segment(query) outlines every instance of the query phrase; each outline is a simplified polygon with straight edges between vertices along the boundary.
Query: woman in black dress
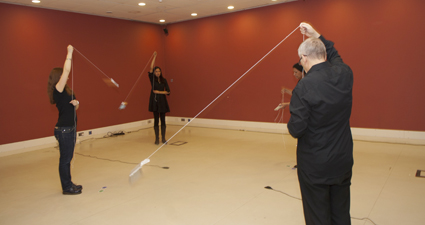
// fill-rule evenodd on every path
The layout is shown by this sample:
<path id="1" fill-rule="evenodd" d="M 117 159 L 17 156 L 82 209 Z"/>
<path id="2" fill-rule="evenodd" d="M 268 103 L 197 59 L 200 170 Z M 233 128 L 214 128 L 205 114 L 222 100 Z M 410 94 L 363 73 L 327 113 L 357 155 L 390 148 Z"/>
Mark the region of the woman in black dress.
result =
<path id="1" fill-rule="evenodd" d="M 155 51 L 154 56 L 151 64 L 151 68 L 148 74 L 152 87 L 150 95 L 149 106 L 149 111 L 153 112 L 154 118 L 155 143 L 157 146 L 159 143 L 159 118 L 161 121 L 161 128 L 162 144 L 167 142 L 165 138 L 166 128 L 165 117 L 165 113 L 170 112 L 169 106 L 167 101 L 166 96 L 170 94 L 170 89 L 168 85 L 167 80 L 163 77 L 161 67 L 154 67 L 154 65 L 157 53 Z"/>

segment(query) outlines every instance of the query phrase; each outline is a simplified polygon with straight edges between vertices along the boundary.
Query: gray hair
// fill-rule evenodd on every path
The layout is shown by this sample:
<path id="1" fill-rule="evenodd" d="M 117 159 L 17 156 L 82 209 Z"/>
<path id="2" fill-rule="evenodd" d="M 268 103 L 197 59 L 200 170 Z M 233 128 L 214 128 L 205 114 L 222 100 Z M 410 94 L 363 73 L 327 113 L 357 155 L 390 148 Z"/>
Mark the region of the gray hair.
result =
<path id="1" fill-rule="evenodd" d="M 311 37 L 307 39 L 302 43 L 301 44 L 298 49 L 298 54 L 301 59 L 301 55 L 309 56 L 310 57 L 316 59 L 326 59 L 326 48 L 324 44 L 320 39 Z"/>

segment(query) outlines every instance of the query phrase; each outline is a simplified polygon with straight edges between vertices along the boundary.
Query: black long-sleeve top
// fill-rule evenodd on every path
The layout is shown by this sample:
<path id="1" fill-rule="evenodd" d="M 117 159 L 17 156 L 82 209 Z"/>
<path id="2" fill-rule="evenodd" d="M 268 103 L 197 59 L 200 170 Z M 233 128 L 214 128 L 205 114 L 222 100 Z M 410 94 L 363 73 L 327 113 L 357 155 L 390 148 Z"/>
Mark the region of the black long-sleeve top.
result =
<path id="1" fill-rule="evenodd" d="M 337 51 L 333 46 L 333 42 L 327 40 L 321 35 L 320 39 L 325 44 L 327 53 L 327 61 L 313 66 L 294 88 L 290 103 L 290 110 L 291 116 L 287 126 L 290 133 L 294 138 L 298 138 L 297 153 L 297 165 L 299 169 L 314 176 L 325 178 L 333 178 L 341 176 L 350 171 L 353 165 L 353 143 L 349 120 L 351 115 L 352 101 L 353 73 L 349 66 L 344 63 Z"/>
<path id="2" fill-rule="evenodd" d="M 156 94 L 152 91 L 154 90 L 171 92 L 166 79 L 162 79 L 162 81 L 158 83 L 158 79 L 155 77 L 154 73 L 148 73 L 148 74 L 152 87 L 150 95 L 149 104 L 149 111 L 152 112 L 158 112 L 163 113 L 170 112 L 170 111 L 166 96 L 165 94 Z"/>

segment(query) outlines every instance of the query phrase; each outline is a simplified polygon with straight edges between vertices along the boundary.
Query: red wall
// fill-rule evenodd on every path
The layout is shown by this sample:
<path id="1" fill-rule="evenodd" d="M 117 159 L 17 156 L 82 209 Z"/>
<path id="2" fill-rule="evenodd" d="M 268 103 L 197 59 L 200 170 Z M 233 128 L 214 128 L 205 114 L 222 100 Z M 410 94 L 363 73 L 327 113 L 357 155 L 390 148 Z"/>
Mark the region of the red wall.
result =
<path id="1" fill-rule="evenodd" d="M 102 80 L 105 76 L 79 54 L 74 51 L 73 59 L 74 89 L 77 98 L 80 102 L 80 108 L 78 112 L 78 130 L 84 130 L 108 126 L 147 119 L 153 117 L 148 111 L 148 101 L 150 90 L 146 71 L 128 99 L 129 104 L 125 110 L 118 110 L 119 105 L 127 96 L 154 51 L 158 51 L 157 64 L 163 67 L 165 58 L 163 49 L 164 33 L 160 26 L 151 24 L 72 13 L 6 4 L 0 3 L 0 67 L 1 83 L 0 94 L 1 98 L 0 119 L 1 132 L 0 139 L 1 144 L 52 136 L 54 127 L 58 117 L 56 106 L 50 104 L 47 94 L 47 84 L 49 73 L 53 67 L 63 67 L 67 51 L 67 45 L 71 44 L 107 75 L 120 84 L 120 88 L 110 88 Z M 72 87 L 72 77 L 67 83 Z"/>
<path id="2" fill-rule="evenodd" d="M 425 1 L 413 0 L 402 1 L 396 0 L 324 0 L 318 1 L 306 0 L 272 6 L 173 24 L 168 26 L 169 34 L 165 41 L 168 71 L 172 71 L 175 78 L 173 95 L 179 102 L 173 106 L 173 111 L 176 116 L 194 116 L 293 30 L 302 21 L 311 22 L 325 37 L 334 42 L 343 59 L 354 71 L 354 98 L 351 122 L 352 127 L 425 131 L 425 107 L 424 100 L 425 69 L 422 62 L 425 56 L 425 44 L 420 40 L 425 34 L 424 26 L 425 18 Z M 298 61 L 297 49 L 303 36 L 297 31 L 285 41 L 220 99 L 198 117 L 205 118 L 273 122 L 278 114 L 273 110 L 281 99 L 280 90 L 281 86 L 292 88 L 297 84 L 291 72 L 292 65 Z M 289 110 L 285 110 L 284 122 L 289 121 Z M 285 95 L 285 101 L 291 97 Z"/>
<path id="3" fill-rule="evenodd" d="M 345 62 L 351 66 L 354 72 L 354 99 L 351 123 L 353 127 L 425 131 L 424 77 L 425 71 L 423 64 L 425 44 L 420 39 L 424 36 L 425 2 L 420 0 L 344 0 L 305 0 L 167 25 L 169 35 L 165 36 L 161 26 L 151 24 L 28 7 L 0 3 L 0 74 L 2 83 L 0 109 L 1 144 L 52 136 L 57 117 L 57 109 L 49 103 L 46 92 L 47 80 L 50 70 L 54 67 L 62 67 L 66 54 L 66 45 L 72 44 L 98 67 L 121 85 L 119 89 L 109 88 L 102 81 L 103 75 L 75 51 L 74 56 L 74 90 L 81 106 L 78 112 L 78 130 L 85 130 L 142 120 L 153 117 L 148 111 L 149 84 L 144 73 L 129 99 L 129 106 L 124 110 L 118 110 L 119 104 L 123 101 L 154 51 L 158 51 L 157 64 L 163 68 L 164 75 L 169 81 L 172 92 L 169 98 L 171 110 L 170 116 L 193 117 L 298 26 L 301 21 L 309 21 L 326 37 L 334 42 Z M 273 122 L 278 114 L 273 110 L 281 99 L 280 90 L 281 86 L 292 88 L 297 84 L 291 73 L 291 66 L 298 61 L 297 50 L 303 36 L 297 31 L 204 112 L 198 117 L 203 118 Z M 289 119 L 289 110 L 285 110 L 284 122 Z M 285 100 L 291 98 L 285 94 Z"/>

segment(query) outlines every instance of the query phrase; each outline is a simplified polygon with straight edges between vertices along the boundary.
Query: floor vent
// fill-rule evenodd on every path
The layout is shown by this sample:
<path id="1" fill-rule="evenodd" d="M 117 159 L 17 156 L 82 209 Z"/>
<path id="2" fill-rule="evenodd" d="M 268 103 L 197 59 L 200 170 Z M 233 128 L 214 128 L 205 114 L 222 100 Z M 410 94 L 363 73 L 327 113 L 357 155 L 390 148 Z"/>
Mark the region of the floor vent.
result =
<path id="1" fill-rule="evenodd" d="M 169 144 L 172 145 L 179 146 L 189 143 L 187 142 L 181 141 L 177 141 Z"/>

